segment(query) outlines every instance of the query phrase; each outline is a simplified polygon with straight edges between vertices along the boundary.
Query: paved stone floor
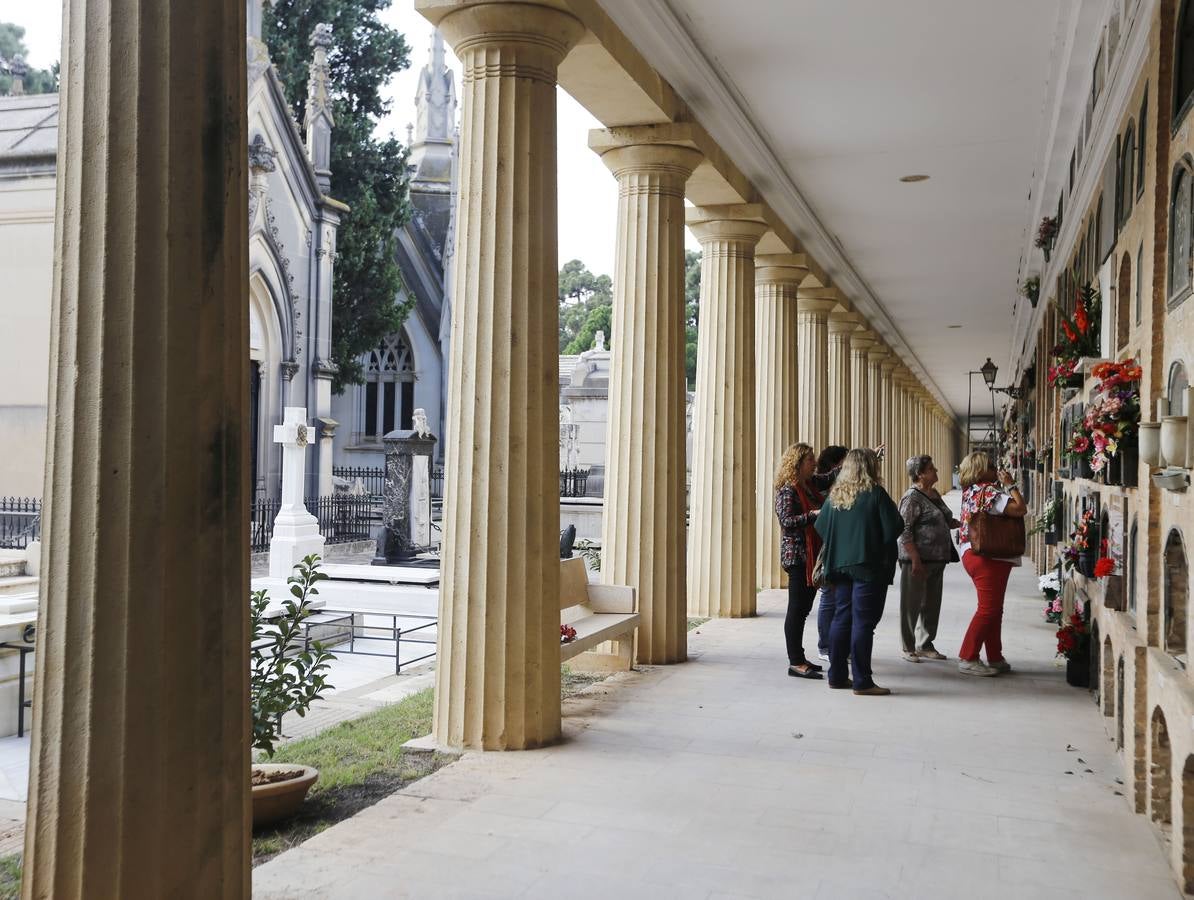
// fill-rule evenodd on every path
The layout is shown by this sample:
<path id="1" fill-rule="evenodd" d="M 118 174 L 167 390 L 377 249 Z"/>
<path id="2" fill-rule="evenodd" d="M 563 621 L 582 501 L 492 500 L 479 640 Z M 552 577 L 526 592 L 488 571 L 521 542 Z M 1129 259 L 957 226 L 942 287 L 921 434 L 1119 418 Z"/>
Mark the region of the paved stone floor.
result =
<path id="1" fill-rule="evenodd" d="M 1034 576 L 1027 567 L 1014 573 L 1006 611 L 1006 653 L 1016 673 L 991 679 L 960 677 L 954 663 L 906 663 L 898 655 L 898 592 L 893 590 L 876 642 L 875 679 L 896 691 L 890 698 L 864 698 L 786 676 L 782 634 L 783 594 L 764 593 L 757 619 L 711 621 L 691 635 L 689 663 L 620 675 L 565 706 L 565 742 L 543 751 L 470 755 L 255 870 L 256 897 L 569 898 L 937 898 L 1178 898 L 1159 840 L 1122 794 L 1119 761 L 1088 692 L 1068 687 L 1054 656 L 1053 628 L 1042 621 Z M 973 589 L 959 565 L 947 573 L 939 649 L 955 652 L 973 608 Z M 815 644 L 811 620 L 806 643 Z"/>

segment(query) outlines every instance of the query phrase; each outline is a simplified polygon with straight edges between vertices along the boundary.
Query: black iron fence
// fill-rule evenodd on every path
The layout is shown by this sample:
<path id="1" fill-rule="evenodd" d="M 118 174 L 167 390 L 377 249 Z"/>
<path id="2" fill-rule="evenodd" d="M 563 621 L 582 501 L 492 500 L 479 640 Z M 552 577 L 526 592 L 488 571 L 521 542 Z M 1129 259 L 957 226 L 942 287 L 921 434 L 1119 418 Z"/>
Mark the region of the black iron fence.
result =
<path id="1" fill-rule="evenodd" d="M 430 480 L 430 492 L 432 499 L 439 500 L 443 500 L 444 478 L 444 467 L 441 465 L 434 465 L 431 467 Z"/>
<path id="2" fill-rule="evenodd" d="M 320 532 L 328 544 L 362 541 L 371 539 L 371 531 L 375 521 L 374 505 L 370 497 L 356 497 L 348 495 L 334 495 L 317 498 L 316 513 L 319 523 Z"/>
<path id="3" fill-rule="evenodd" d="M 587 480 L 590 470 L 588 465 L 560 471 L 560 497 L 585 497 L 587 488 Z"/>
<path id="4" fill-rule="evenodd" d="M 367 467 L 333 466 L 333 475 L 354 483 L 358 478 L 367 492 L 375 496 L 382 496 L 384 488 L 385 473 L 383 467 Z"/>
<path id="5" fill-rule="evenodd" d="M 22 549 L 28 546 L 29 542 L 40 540 L 41 500 L 37 498 L 21 497 L 0 497 L 0 549 Z"/>
<path id="6" fill-rule="evenodd" d="M 280 504 L 279 500 L 262 497 L 253 501 L 250 512 L 250 552 L 263 552 L 268 550 L 273 531 L 274 521 L 278 513 Z"/>

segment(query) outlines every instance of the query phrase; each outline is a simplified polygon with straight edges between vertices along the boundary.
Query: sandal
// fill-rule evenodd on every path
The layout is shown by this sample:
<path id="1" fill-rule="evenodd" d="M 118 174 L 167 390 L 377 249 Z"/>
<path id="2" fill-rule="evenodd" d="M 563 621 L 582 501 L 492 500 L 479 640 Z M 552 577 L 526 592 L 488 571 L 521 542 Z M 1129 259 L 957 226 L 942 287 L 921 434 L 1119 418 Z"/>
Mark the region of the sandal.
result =
<path id="1" fill-rule="evenodd" d="M 806 663 L 807 668 L 803 671 L 794 666 L 789 666 L 788 671 L 788 675 L 792 677 L 803 678 L 813 680 L 821 680 L 823 676 L 821 672 Z"/>

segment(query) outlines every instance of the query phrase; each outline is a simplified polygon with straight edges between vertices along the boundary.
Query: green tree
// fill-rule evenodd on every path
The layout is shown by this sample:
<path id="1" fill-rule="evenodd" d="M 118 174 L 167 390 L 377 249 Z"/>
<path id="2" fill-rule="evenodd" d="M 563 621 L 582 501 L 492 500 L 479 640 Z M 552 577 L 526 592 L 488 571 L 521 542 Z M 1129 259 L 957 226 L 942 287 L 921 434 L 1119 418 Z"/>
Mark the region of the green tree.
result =
<path id="1" fill-rule="evenodd" d="M 686 345 L 686 373 L 689 389 L 693 389 L 695 385 L 701 272 L 701 253 L 687 249 L 685 256 Z"/>
<path id="2" fill-rule="evenodd" d="M 395 258 L 396 232 L 410 217 L 407 164 L 408 149 L 393 137 L 379 139 L 374 136 L 375 127 L 390 105 L 379 92 L 392 76 L 409 65 L 409 48 L 401 34 L 380 21 L 378 14 L 389 7 L 392 0 L 276 0 L 265 14 L 263 33 L 273 61 L 294 110 L 305 109 L 311 34 L 318 23 L 331 23 L 334 43 L 328 55 L 330 88 L 335 123 L 331 140 L 332 196 L 351 207 L 338 232 L 333 295 L 332 361 L 340 368 L 333 387 L 338 391 L 363 380 L 360 357 L 403 324 L 414 299 L 398 300 L 403 281 Z"/>
<path id="3" fill-rule="evenodd" d="M 27 57 L 28 51 L 23 39 L 27 29 L 12 23 L 0 22 L 0 95 L 6 95 L 12 92 L 12 76 L 2 70 L 18 61 L 24 61 Z M 28 68 L 24 75 L 23 88 L 25 94 L 58 93 L 58 81 L 59 65 L 56 61 L 49 70 L 43 69 Z"/>
<path id="4" fill-rule="evenodd" d="M 559 351 L 563 354 L 575 354 L 591 348 L 597 330 L 602 330 L 609 336 L 612 318 L 612 281 L 608 275 L 594 275 L 582 261 L 574 259 L 566 262 L 559 272 L 558 282 L 559 314 Z"/>

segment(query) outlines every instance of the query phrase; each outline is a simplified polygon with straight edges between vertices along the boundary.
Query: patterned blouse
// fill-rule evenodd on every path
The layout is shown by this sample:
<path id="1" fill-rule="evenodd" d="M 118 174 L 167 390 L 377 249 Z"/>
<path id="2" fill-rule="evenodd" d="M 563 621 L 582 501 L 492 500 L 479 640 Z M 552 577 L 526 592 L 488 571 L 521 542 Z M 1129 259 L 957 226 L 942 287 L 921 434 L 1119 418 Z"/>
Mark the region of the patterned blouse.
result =
<path id="1" fill-rule="evenodd" d="M 812 526 L 815 521 L 809 510 L 804 509 L 800 496 L 794 486 L 789 484 L 777 489 L 774 508 L 781 528 L 780 567 L 787 570 L 797 567 L 802 570 L 806 568 L 807 556 L 805 529 Z M 814 474 L 810 480 L 812 485 L 804 491 L 817 509 L 824 500 L 824 493 L 832 483 L 837 470 L 830 474 Z"/>
<path id="2" fill-rule="evenodd" d="M 994 508 L 997 514 L 1003 510 L 1000 502 L 1005 496 L 997 485 L 990 483 L 979 483 L 966 488 L 963 492 L 961 507 L 961 526 L 959 530 L 959 545 L 966 546 L 970 545 L 969 535 L 969 525 L 971 517 L 979 512 L 990 511 Z"/>
<path id="3" fill-rule="evenodd" d="M 923 562 L 950 562 L 953 544 L 949 529 L 958 526 L 949 508 L 939 496 L 934 498 L 915 487 L 911 487 L 900 500 L 899 508 L 904 524 L 904 530 L 899 539 L 899 559 L 904 562 L 911 560 L 906 548 L 910 543 L 916 547 Z"/>

